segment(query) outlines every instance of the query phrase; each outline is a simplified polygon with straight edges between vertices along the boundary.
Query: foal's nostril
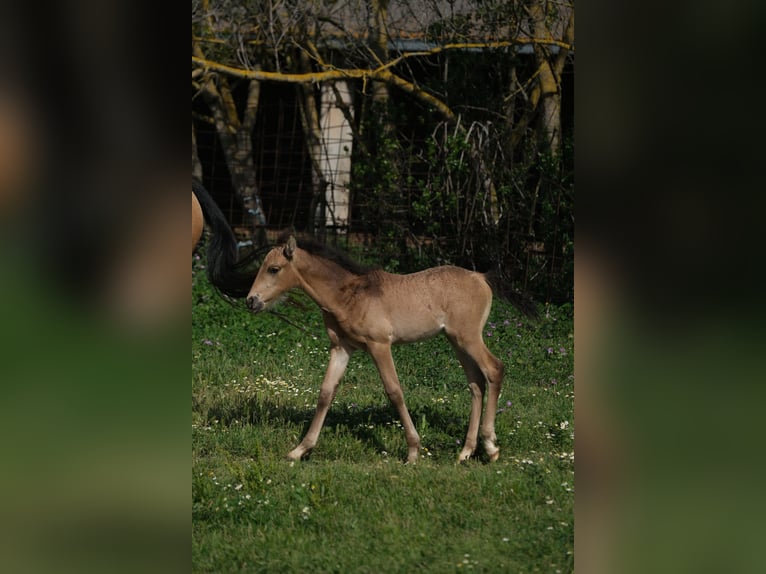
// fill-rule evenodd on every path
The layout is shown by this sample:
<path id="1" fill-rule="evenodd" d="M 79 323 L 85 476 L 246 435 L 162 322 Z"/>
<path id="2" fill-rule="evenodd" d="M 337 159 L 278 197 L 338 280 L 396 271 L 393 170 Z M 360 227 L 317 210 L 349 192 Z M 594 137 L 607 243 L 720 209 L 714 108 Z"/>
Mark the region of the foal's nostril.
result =
<path id="1" fill-rule="evenodd" d="M 249 296 L 246 300 L 246 305 L 247 303 L 248 308 L 253 309 L 255 303 L 255 299 L 253 296 Z"/>

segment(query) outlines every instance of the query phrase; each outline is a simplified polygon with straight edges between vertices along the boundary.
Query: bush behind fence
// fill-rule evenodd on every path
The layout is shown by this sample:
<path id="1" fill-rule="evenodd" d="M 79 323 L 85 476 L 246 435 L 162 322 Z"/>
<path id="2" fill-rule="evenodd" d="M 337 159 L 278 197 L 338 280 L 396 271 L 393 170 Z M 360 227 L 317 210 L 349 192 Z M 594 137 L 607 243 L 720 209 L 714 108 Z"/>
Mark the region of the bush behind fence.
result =
<path id="1" fill-rule="evenodd" d="M 267 215 L 269 229 L 276 231 L 289 227 L 319 235 L 328 242 L 352 249 L 360 238 L 365 256 L 395 272 L 411 272 L 428 266 L 450 263 L 482 271 L 497 270 L 518 290 L 526 292 L 539 301 L 563 302 L 573 300 L 574 212 L 573 138 L 565 136 L 561 154 L 555 155 L 542 150 L 533 136 L 509 150 L 508 125 L 490 120 L 487 112 L 462 115 L 457 122 L 446 122 L 408 99 L 390 100 L 383 109 L 378 104 L 362 103 L 355 125 L 350 184 L 350 217 L 347 226 L 319 227 L 317 211 L 310 208 L 323 196 L 315 191 L 300 122 L 295 121 L 298 103 L 291 90 L 277 86 L 273 97 L 263 97 L 253 138 L 255 145 L 257 184 Z M 204 124 L 198 123 L 200 155 L 205 165 L 205 181 L 239 233 L 248 233 L 248 219 L 234 198 L 215 135 Z M 364 103 L 364 93 L 356 96 Z"/>

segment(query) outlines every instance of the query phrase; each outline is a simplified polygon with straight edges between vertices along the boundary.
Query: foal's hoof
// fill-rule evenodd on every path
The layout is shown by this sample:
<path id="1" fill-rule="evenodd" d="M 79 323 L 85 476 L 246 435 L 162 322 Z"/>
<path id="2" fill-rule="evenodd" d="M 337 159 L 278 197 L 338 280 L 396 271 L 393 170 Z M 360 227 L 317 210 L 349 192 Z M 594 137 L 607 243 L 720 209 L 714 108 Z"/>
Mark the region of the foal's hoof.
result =
<path id="1" fill-rule="evenodd" d="M 492 452 L 488 451 L 487 453 L 488 457 L 490 463 L 496 462 L 499 458 L 500 454 L 500 452 L 499 448 L 494 448 L 496 449 Z"/>
<path id="2" fill-rule="evenodd" d="M 474 451 L 472 449 L 468 448 L 464 448 L 459 455 L 457 460 L 458 464 L 467 462 L 473 455 Z"/>
<path id="3" fill-rule="evenodd" d="M 416 465 L 420 457 L 419 452 L 419 450 L 410 450 L 407 455 L 407 459 L 405 462 L 406 465 Z"/>
<path id="4" fill-rule="evenodd" d="M 308 457 L 311 451 L 312 450 L 305 450 L 300 448 L 296 448 L 291 451 L 286 455 L 285 459 L 289 461 L 294 462 L 300 461 Z"/>

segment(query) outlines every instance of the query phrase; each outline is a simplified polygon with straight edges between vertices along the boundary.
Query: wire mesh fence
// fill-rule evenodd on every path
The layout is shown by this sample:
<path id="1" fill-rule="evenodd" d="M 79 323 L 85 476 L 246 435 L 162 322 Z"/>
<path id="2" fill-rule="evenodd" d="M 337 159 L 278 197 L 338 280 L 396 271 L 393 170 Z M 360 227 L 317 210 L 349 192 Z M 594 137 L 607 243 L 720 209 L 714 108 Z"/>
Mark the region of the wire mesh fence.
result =
<path id="1" fill-rule="evenodd" d="M 307 134 L 301 91 L 292 84 L 262 82 L 257 119 L 252 135 L 255 182 L 271 237 L 289 227 L 348 247 L 363 246 L 372 258 L 393 271 L 407 272 L 435 264 L 451 263 L 484 271 L 492 269 L 502 272 L 516 287 L 542 300 L 561 301 L 573 299 L 574 224 L 573 207 L 574 199 L 572 121 L 571 102 L 564 101 L 566 131 L 561 154 L 552 156 L 532 146 L 509 147 L 507 127 L 488 108 L 464 109 L 457 121 L 447 121 L 405 94 L 393 93 L 382 109 L 362 83 L 347 82 L 347 95 L 315 89 L 321 129 L 319 134 Z M 231 183 L 226 158 L 213 125 L 205 119 L 205 107 L 193 104 L 193 119 L 205 183 L 228 218 L 243 246 L 253 241 L 253 223 Z"/>

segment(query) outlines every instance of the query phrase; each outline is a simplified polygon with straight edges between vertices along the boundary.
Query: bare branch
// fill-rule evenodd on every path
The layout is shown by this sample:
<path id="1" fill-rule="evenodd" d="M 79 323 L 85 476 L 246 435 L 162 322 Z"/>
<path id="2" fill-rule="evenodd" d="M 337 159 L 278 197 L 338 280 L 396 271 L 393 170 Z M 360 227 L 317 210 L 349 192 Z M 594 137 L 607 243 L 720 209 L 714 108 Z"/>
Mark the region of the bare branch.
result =
<path id="1" fill-rule="evenodd" d="M 416 96 L 432 106 L 449 119 L 453 119 L 455 114 L 447 105 L 418 86 L 392 73 L 388 69 L 372 70 L 357 69 L 345 70 L 334 69 L 321 72 L 290 74 L 257 70 L 244 70 L 192 56 L 192 63 L 208 69 L 217 71 L 241 78 L 291 83 L 311 83 L 342 79 L 353 79 L 376 80 L 388 83 Z"/>

